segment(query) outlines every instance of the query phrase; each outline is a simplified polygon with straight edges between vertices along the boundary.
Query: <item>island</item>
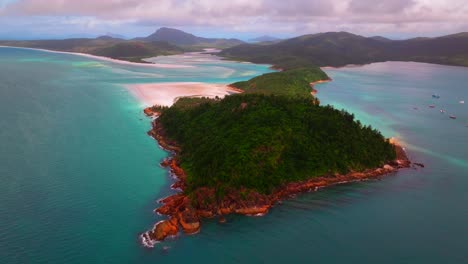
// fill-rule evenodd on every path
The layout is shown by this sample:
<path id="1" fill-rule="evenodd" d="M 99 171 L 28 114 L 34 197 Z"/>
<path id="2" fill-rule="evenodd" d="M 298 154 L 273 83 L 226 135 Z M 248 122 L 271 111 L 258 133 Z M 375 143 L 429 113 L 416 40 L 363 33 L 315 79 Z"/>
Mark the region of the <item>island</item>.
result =
<path id="1" fill-rule="evenodd" d="M 306 67 L 265 74 L 244 82 L 233 83 L 232 87 L 243 92 L 220 98 L 180 98 L 173 106 L 155 106 L 145 109 L 145 114 L 155 117 L 149 134 L 157 140 L 162 147 L 172 154 L 160 164 L 168 168 L 177 180 L 171 187 L 181 191 L 161 200 L 161 206 L 155 212 L 168 217 L 140 236 L 144 245 L 151 246 L 156 242 L 177 234 L 180 230 L 189 235 L 200 231 L 202 219 L 218 217 L 220 222 L 224 222 L 227 214 L 235 214 L 256 216 L 265 214 L 281 200 L 302 192 L 314 191 L 328 186 L 372 179 L 410 166 L 410 162 L 401 146 L 391 139 L 386 139 L 379 131 L 360 123 L 351 113 L 328 106 L 322 106 L 317 98 L 311 94 L 313 83 L 331 80 L 319 67 Z"/>

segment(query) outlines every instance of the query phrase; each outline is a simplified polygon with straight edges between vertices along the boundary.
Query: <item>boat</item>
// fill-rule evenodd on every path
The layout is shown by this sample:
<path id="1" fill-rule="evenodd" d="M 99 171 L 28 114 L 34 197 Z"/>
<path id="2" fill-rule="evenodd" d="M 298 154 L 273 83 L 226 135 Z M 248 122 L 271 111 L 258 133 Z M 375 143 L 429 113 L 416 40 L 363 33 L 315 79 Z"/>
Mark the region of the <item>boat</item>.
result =
<path id="1" fill-rule="evenodd" d="M 434 94 L 433 93 L 432 98 L 439 99 L 440 97 L 440 95 Z"/>
<path id="2" fill-rule="evenodd" d="M 429 108 L 435 108 L 435 105 L 429 105 Z"/>
<path id="3" fill-rule="evenodd" d="M 458 103 L 463 104 L 466 102 L 464 101 L 463 100 Z"/>
<path id="4" fill-rule="evenodd" d="M 442 109 L 440 111 L 441 113 L 445 113 L 446 111 Z"/>
<path id="5" fill-rule="evenodd" d="M 452 119 L 456 119 L 456 116 L 452 115 L 450 115 L 451 120 Z"/>

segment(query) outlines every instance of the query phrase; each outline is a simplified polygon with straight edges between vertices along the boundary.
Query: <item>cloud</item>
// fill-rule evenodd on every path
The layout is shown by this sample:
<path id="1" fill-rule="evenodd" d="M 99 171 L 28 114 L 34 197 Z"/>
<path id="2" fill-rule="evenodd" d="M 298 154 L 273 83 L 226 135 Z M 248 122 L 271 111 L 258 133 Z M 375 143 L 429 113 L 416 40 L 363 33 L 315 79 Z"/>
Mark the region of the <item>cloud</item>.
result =
<path id="1" fill-rule="evenodd" d="M 417 3 L 413 0 L 398 0 L 386 1 L 364 0 L 351 0 L 349 4 L 349 10 L 353 13 L 362 14 L 377 13 L 382 14 L 382 13 L 386 14 L 391 13 L 391 14 L 400 13 L 413 6 Z"/>
<path id="2" fill-rule="evenodd" d="M 378 32 L 398 32 L 433 33 L 442 30 L 450 30 L 447 25 L 451 24 L 454 28 L 468 31 L 468 0 L 451 0 L 449 5 L 446 0 L 287 0 L 232 0 L 226 1 L 216 0 L 57 0 L 0 0 L 0 17 L 53 17 L 57 18 L 74 17 L 78 20 L 91 21 L 95 27 L 112 24 L 124 24 L 138 26 L 153 26 L 202 27 L 229 32 L 281 32 L 285 34 L 296 34 L 320 31 L 334 31 L 344 29 L 358 33 L 367 34 Z"/>

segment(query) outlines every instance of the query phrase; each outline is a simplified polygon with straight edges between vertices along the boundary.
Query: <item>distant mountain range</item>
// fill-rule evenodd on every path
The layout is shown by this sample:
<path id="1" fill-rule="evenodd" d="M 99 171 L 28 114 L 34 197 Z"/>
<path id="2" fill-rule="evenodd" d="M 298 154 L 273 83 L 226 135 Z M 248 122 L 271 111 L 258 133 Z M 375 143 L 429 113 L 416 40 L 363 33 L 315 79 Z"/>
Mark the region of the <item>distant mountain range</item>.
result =
<path id="1" fill-rule="evenodd" d="M 369 37 L 372 39 L 384 42 L 387 42 L 392 41 L 391 39 L 380 36 L 372 36 L 374 37 Z"/>
<path id="2" fill-rule="evenodd" d="M 223 50 L 220 55 L 231 59 L 242 60 L 258 63 L 266 63 L 275 65 L 280 68 L 293 68 L 307 66 L 333 66 L 337 67 L 352 64 L 364 64 L 385 61 L 411 61 L 463 66 L 468 66 L 468 33 L 462 33 L 434 38 L 417 38 L 405 40 L 392 40 L 381 37 L 365 37 L 345 32 L 327 32 L 300 36 L 269 45 L 244 44 Z"/>
<path id="3" fill-rule="evenodd" d="M 215 48 L 224 49 L 220 55 L 231 59 L 272 64 L 280 68 L 288 69 L 309 66 L 342 66 L 350 64 L 364 64 L 385 61 L 411 61 L 463 66 L 468 66 L 468 33 L 461 33 L 433 38 L 416 38 L 405 40 L 392 40 L 381 36 L 365 37 L 345 32 L 331 32 L 305 35 L 285 40 L 278 40 L 272 37 L 262 36 L 253 40 L 262 41 L 254 44 L 247 44 L 238 39 L 210 38 L 199 37 L 180 30 L 163 27 L 147 37 L 137 38 L 130 40 L 123 39 L 117 34 L 109 34 L 96 38 L 76 38 L 60 40 L 6 41 L 0 41 L 0 45 L 37 48 L 59 51 L 78 52 L 110 57 L 123 60 L 141 62 L 143 58 L 182 53 L 186 51 L 202 50 L 204 48 Z"/>
<path id="4" fill-rule="evenodd" d="M 274 42 L 279 41 L 282 39 L 266 35 L 262 35 L 264 36 L 256 37 L 258 38 L 249 39 L 250 42 Z"/>
<path id="5" fill-rule="evenodd" d="M 103 36 L 106 36 L 114 38 L 123 39 L 128 39 L 123 35 L 110 32 L 108 32 Z"/>
<path id="6" fill-rule="evenodd" d="M 204 48 L 226 48 L 245 43 L 236 39 L 223 39 L 198 37 L 180 30 L 162 27 L 154 33 L 146 37 L 138 38 L 131 40 L 125 40 L 123 36 L 111 33 L 95 38 L 75 38 L 60 40 L 43 40 L 21 41 L 0 41 L 0 45 L 21 47 L 38 48 L 57 51 L 76 52 L 109 57 L 122 60 L 136 62 L 145 62 L 141 59 L 163 55 L 179 54 L 187 51 L 200 50 Z"/>

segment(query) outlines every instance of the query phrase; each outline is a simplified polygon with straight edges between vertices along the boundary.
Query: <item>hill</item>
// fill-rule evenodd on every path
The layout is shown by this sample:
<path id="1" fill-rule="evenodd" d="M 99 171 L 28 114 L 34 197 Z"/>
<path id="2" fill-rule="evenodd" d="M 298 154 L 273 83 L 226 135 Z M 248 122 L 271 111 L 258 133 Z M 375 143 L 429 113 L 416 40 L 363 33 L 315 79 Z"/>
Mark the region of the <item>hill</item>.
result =
<path id="1" fill-rule="evenodd" d="M 281 68 L 291 68 L 309 66 L 332 66 L 337 67 L 352 64 L 362 64 L 385 61 L 412 61 L 464 66 L 468 66 L 468 33 L 462 33 L 435 38 L 423 38 L 395 41 L 373 37 L 369 38 L 345 32 L 328 32 L 301 36 L 269 45 L 245 44 L 223 50 L 220 55 L 231 59 L 248 61 L 256 63 L 266 63 L 273 64 Z"/>
<path id="2" fill-rule="evenodd" d="M 164 41 L 172 44 L 177 45 L 188 47 L 195 47 L 218 48 L 225 48 L 235 46 L 244 43 L 243 41 L 236 39 L 214 38 L 207 38 L 199 37 L 194 35 L 177 29 L 162 27 L 152 34 L 146 37 L 142 38 L 137 38 L 136 40 L 151 42 L 156 41 Z"/>

